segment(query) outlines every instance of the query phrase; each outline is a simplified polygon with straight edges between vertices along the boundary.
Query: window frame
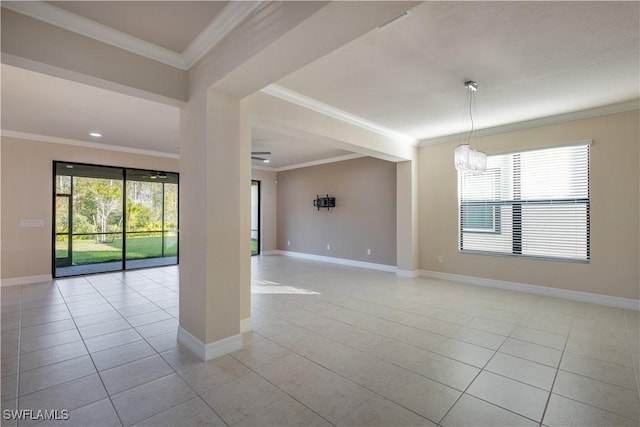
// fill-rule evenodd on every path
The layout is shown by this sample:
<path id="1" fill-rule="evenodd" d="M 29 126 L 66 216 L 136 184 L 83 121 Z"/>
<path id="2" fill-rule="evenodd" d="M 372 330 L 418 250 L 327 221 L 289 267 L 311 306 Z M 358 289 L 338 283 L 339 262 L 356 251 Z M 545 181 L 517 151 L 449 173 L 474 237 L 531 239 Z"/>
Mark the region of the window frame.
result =
<path id="1" fill-rule="evenodd" d="M 500 189 L 501 179 L 500 170 L 496 168 L 486 171 L 485 174 L 490 172 L 494 175 L 494 179 L 492 181 L 492 186 L 491 193 L 494 194 L 493 200 L 473 201 L 469 201 L 461 202 L 459 209 L 459 224 L 461 232 L 470 233 L 493 234 L 500 234 L 502 229 L 501 226 L 501 203 L 495 200 L 496 190 Z M 463 209 L 466 207 L 482 207 L 491 208 L 491 226 L 485 227 L 465 227 L 465 219 L 469 220 L 469 215 L 462 215 Z"/>
<path id="2" fill-rule="evenodd" d="M 521 182 L 515 183 L 516 180 L 521 181 L 520 173 L 514 169 L 520 167 L 519 160 L 512 166 L 511 175 L 507 179 L 511 180 L 513 185 L 513 197 L 509 200 L 483 201 L 475 202 L 463 201 L 462 194 L 462 172 L 458 172 L 458 253 L 538 259 L 554 261 L 589 264 L 591 260 L 591 188 L 590 177 L 592 140 L 585 140 L 567 144 L 540 147 L 529 149 L 493 154 L 488 157 L 511 155 L 515 156 L 526 152 L 577 146 L 587 146 L 586 157 L 586 185 L 587 197 L 553 198 L 554 197 L 526 200 L 521 200 L 520 195 L 520 188 Z M 523 246 L 522 235 L 522 207 L 527 206 L 554 205 L 564 205 L 585 206 L 585 258 L 578 258 L 555 256 L 551 254 L 539 255 L 522 253 Z M 494 226 L 497 231 L 485 230 L 465 230 L 463 223 L 462 207 L 475 203 L 495 206 L 495 212 L 500 212 L 500 207 L 507 206 L 512 208 L 512 225 L 511 236 L 512 248 L 511 252 L 495 250 L 464 249 L 464 234 L 500 234 L 502 229 Z M 494 224 L 500 221 L 500 219 L 494 219 Z"/>

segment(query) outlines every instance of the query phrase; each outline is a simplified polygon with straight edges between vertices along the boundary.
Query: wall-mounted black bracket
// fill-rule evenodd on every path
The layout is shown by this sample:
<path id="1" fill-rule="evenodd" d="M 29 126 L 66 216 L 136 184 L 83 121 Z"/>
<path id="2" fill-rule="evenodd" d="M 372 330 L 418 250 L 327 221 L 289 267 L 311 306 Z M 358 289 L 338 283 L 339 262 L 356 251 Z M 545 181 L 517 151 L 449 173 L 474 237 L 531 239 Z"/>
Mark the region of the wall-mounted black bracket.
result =
<path id="1" fill-rule="evenodd" d="M 322 197 L 322 198 L 317 195 L 315 200 L 313 202 L 314 207 L 317 207 L 318 212 L 321 208 L 327 208 L 325 209 L 330 210 L 330 208 L 335 207 L 335 197 L 330 197 L 327 193 L 326 197 Z"/>

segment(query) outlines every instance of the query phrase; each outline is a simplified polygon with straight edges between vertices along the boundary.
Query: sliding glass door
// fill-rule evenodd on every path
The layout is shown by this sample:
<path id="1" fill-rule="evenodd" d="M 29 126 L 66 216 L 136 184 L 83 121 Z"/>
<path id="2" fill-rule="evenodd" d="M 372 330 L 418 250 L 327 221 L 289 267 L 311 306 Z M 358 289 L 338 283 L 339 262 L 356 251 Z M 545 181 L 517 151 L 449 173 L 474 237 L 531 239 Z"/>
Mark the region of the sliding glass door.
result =
<path id="1" fill-rule="evenodd" d="M 258 255 L 260 252 L 260 181 L 252 180 L 251 185 L 251 255 Z"/>
<path id="2" fill-rule="evenodd" d="M 173 264 L 178 263 L 178 174 L 171 173 L 90 165 L 64 162 L 54 162 L 55 179 L 54 192 L 54 235 L 53 266 L 54 276 L 58 277 Z"/>
<path id="3" fill-rule="evenodd" d="M 60 267 L 71 266 L 71 241 L 72 239 L 70 217 L 71 219 L 71 199 L 70 194 L 56 194 L 55 211 L 56 211 L 55 234 L 55 266 Z"/>
<path id="4" fill-rule="evenodd" d="M 55 226 L 54 265 L 54 273 L 56 277 L 105 271 L 122 270 L 123 204 L 123 169 L 71 163 L 55 162 L 55 197 L 54 222 Z"/>
<path id="5" fill-rule="evenodd" d="M 127 179 L 127 204 L 126 215 L 127 219 L 126 236 L 126 261 L 129 268 L 147 267 L 173 264 L 177 263 L 178 247 L 177 238 L 178 210 L 178 175 L 174 173 L 163 173 L 128 169 L 126 173 Z"/>

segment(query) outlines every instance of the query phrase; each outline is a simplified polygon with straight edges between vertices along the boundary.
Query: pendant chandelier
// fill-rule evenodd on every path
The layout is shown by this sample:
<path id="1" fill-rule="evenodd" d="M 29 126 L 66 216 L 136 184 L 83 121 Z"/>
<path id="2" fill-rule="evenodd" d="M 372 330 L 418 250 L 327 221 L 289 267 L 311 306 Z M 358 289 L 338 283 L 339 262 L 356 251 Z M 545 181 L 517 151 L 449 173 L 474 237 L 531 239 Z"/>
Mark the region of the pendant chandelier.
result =
<path id="1" fill-rule="evenodd" d="M 464 143 L 455 148 L 455 166 L 458 171 L 474 173 L 481 173 L 486 171 L 487 163 L 487 157 L 485 153 L 476 150 L 470 147 L 470 142 L 474 129 L 473 108 L 475 105 L 475 93 L 478 88 L 478 84 L 474 81 L 468 81 L 464 83 L 467 93 L 467 105 L 465 108 L 465 116 L 467 109 L 471 124 L 471 128 Z"/>

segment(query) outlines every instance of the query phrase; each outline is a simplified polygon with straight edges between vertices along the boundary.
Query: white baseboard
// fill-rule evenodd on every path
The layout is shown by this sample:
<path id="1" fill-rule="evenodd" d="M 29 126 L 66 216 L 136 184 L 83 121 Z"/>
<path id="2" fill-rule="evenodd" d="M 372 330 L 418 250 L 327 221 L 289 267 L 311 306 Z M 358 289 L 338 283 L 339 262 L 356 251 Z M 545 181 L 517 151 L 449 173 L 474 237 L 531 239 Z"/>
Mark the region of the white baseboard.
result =
<path id="1" fill-rule="evenodd" d="M 396 274 L 398 277 L 407 278 L 415 278 L 420 277 L 420 270 L 405 270 L 397 269 Z"/>
<path id="2" fill-rule="evenodd" d="M 251 317 L 247 318 L 240 321 L 240 332 L 241 334 L 247 332 L 252 331 Z"/>
<path id="3" fill-rule="evenodd" d="M 205 361 L 213 359 L 233 352 L 242 349 L 243 345 L 241 335 L 239 334 L 222 339 L 211 343 L 205 344 L 186 330 L 179 326 L 177 337 L 179 342 L 184 345 L 197 355 L 201 359 Z"/>
<path id="4" fill-rule="evenodd" d="M 274 255 L 279 255 L 280 253 L 280 251 L 278 250 L 266 250 L 261 252 L 261 255 L 269 256 Z"/>
<path id="5" fill-rule="evenodd" d="M 568 290 L 528 284 L 490 279 L 447 273 L 424 270 L 420 270 L 420 277 L 451 281 L 465 284 L 496 288 L 528 293 L 538 295 L 561 298 L 577 301 L 598 304 L 613 307 L 640 311 L 640 300 L 610 296 L 579 291 Z"/>
<path id="6" fill-rule="evenodd" d="M 278 250 L 278 254 L 280 255 L 319 261 L 337 264 L 370 269 L 388 272 L 396 272 L 397 268 L 394 266 L 382 264 L 346 259 L 324 256 L 304 253 Z"/>
<path id="7" fill-rule="evenodd" d="M 52 277 L 49 273 L 48 275 L 27 276 L 11 278 L 1 279 L 0 283 L 0 287 L 12 286 L 28 284 L 40 283 L 52 281 Z"/>

